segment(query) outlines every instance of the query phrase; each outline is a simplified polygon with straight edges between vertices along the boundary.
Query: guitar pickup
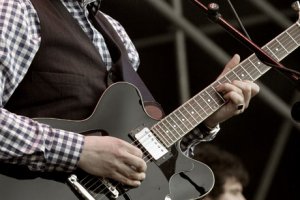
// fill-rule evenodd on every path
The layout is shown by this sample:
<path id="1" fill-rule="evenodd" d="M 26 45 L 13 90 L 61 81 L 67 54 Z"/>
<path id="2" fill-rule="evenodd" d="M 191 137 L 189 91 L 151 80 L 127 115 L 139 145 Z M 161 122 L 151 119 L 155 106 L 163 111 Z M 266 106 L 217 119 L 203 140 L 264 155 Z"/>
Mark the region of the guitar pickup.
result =
<path id="1" fill-rule="evenodd" d="M 147 150 L 150 155 L 156 160 L 160 159 L 163 156 L 167 153 L 168 153 L 168 149 L 155 137 L 155 135 L 146 127 L 136 134 L 135 133 L 135 137 L 144 148 L 146 150 Z"/>

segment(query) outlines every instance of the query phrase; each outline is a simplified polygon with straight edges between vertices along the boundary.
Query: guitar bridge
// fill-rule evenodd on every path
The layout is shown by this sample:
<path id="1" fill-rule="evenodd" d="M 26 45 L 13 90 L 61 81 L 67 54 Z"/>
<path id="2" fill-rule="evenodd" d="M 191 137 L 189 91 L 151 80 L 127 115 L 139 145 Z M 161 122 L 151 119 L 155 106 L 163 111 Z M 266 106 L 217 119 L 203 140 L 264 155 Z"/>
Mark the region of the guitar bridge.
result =
<path id="1" fill-rule="evenodd" d="M 68 178 L 68 182 L 71 187 L 85 200 L 96 200 L 93 195 L 98 196 L 99 194 L 95 191 L 89 191 L 89 189 L 88 189 L 79 182 L 77 176 L 73 174 Z M 103 188 L 103 186 L 109 191 L 109 195 L 110 199 L 116 199 L 119 197 L 119 193 L 118 191 L 108 180 L 104 179 L 101 181 L 101 185 Z M 107 194 L 104 195 L 107 196 Z"/>

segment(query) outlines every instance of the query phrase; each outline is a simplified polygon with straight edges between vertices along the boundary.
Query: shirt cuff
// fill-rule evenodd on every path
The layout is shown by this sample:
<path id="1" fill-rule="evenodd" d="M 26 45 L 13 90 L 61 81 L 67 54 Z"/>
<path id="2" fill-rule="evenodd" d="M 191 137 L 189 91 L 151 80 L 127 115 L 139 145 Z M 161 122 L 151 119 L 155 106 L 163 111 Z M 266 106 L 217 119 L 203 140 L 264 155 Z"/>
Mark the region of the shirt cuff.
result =
<path id="1" fill-rule="evenodd" d="M 195 146 L 201 142 L 207 142 L 213 140 L 216 136 L 217 134 L 220 130 L 220 126 L 219 124 L 216 126 L 212 128 L 207 127 L 205 124 L 201 123 L 201 124 L 191 131 L 191 133 L 190 133 L 182 139 L 181 144 L 181 149 L 182 149 L 184 154 L 188 156 L 193 156 L 194 154 L 194 150 Z"/>
<path id="2" fill-rule="evenodd" d="M 212 128 L 207 126 L 203 123 L 201 123 L 198 128 L 199 128 L 200 131 L 202 135 L 201 134 L 202 140 L 203 141 L 210 141 L 214 139 L 219 131 L 220 131 L 220 125 L 218 124 L 214 127 Z"/>
<path id="3" fill-rule="evenodd" d="M 40 166 L 42 170 L 43 167 L 45 171 L 49 172 L 54 171 L 59 171 L 70 172 L 74 171 L 77 167 L 81 152 L 82 152 L 84 141 L 84 136 L 77 133 L 69 132 L 45 126 L 43 131 L 49 134 L 49 138 L 45 140 L 45 146 L 44 155 L 45 161 L 44 166 Z"/>

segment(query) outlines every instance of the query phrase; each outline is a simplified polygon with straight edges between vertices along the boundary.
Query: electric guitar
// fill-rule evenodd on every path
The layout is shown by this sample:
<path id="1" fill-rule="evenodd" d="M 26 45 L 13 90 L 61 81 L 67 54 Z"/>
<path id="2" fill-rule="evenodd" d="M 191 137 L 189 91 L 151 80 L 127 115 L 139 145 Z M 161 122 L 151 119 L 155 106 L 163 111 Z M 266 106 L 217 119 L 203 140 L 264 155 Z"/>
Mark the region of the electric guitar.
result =
<path id="1" fill-rule="evenodd" d="M 139 91 L 134 85 L 124 82 L 119 82 L 112 85 L 106 90 L 100 99 L 92 115 L 87 119 L 80 121 L 76 121 L 60 119 L 36 119 L 42 123 L 48 124 L 53 127 L 75 132 L 85 133 L 94 130 L 103 130 L 113 136 L 127 141 L 134 144 L 145 152 L 144 157 L 147 162 L 147 177 L 138 188 L 128 188 L 111 180 L 86 174 L 82 172 L 71 174 L 67 179 L 65 184 L 40 178 L 29 180 L 19 180 L 1 175 L 0 182 L 1 199 L 10 200 L 49 200 L 74 200 L 78 199 L 93 200 L 179 200 L 202 199 L 214 186 L 214 175 L 210 168 L 205 164 L 186 157 L 178 147 L 181 139 L 189 132 L 226 103 L 215 89 L 220 84 L 234 80 L 256 80 L 270 69 L 259 60 L 254 53 L 233 69 L 221 77 L 161 120 L 152 119 L 146 112 Z M 300 24 L 299 20 L 267 44 L 262 49 L 275 60 L 280 61 L 300 46 Z"/>

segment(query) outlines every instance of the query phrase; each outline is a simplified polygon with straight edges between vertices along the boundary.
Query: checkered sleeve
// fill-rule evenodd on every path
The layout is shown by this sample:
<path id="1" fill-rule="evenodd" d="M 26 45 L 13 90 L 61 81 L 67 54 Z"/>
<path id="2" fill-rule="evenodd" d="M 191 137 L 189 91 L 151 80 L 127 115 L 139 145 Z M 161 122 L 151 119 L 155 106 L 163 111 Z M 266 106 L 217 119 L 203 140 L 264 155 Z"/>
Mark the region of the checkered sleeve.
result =
<path id="1" fill-rule="evenodd" d="M 34 11 L 30 6 L 31 4 L 27 1 L 6 0 L 8 1 L 0 1 L 0 74 L 0 100 L 1 105 L 5 105 L 13 92 L 25 75 L 39 47 L 40 42 L 40 38 L 38 33 L 39 29 L 35 28 L 37 23 Z"/>
<path id="2" fill-rule="evenodd" d="M 39 47 L 40 42 L 39 31 L 39 23 L 37 15 L 30 1 L 28 0 L 6 0 L 0 2 L 0 96 L 0 162 L 15 164 L 26 165 L 30 170 L 37 171 L 71 171 L 76 168 L 82 148 L 84 139 L 82 135 L 52 128 L 47 125 L 41 124 L 31 119 L 11 113 L 3 108 L 13 92 L 25 75 Z"/>
<path id="3" fill-rule="evenodd" d="M 84 136 L 79 134 L 51 128 L 50 126 L 46 125 L 25 117 L 16 115 L 9 112 L 4 109 L 0 109 L 0 149 L 1 147 L 0 156 L 0 161 L 3 162 L 13 164 L 26 165 L 30 170 L 35 171 L 49 172 L 50 171 L 67 171 L 65 172 L 73 171 L 77 166 L 84 141 Z"/>

